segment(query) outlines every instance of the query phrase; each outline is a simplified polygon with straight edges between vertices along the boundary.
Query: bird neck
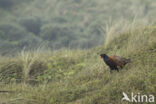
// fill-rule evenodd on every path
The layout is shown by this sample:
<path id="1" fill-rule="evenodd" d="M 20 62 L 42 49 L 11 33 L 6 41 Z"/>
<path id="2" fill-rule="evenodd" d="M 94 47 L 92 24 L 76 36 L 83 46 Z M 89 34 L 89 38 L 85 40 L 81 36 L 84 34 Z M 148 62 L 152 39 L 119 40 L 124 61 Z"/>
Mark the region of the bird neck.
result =
<path id="1" fill-rule="evenodd" d="M 109 58 L 106 54 L 104 57 L 104 61 L 107 61 Z"/>

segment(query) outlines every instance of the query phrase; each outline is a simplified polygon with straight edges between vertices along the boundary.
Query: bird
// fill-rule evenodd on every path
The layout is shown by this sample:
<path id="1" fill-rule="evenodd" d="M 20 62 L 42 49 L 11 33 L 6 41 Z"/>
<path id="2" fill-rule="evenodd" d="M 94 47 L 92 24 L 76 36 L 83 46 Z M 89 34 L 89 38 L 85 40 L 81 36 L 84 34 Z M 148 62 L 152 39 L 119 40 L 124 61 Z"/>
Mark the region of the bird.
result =
<path id="1" fill-rule="evenodd" d="M 131 61 L 130 60 L 130 59 L 125 58 L 118 56 L 113 55 L 115 56 L 109 56 L 105 54 L 102 54 L 100 55 L 103 60 L 104 60 L 105 64 L 109 66 L 110 70 L 111 73 L 112 71 L 113 70 L 117 70 L 119 73 L 118 65 L 122 70 L 123 66 L 124 66 Z"/>

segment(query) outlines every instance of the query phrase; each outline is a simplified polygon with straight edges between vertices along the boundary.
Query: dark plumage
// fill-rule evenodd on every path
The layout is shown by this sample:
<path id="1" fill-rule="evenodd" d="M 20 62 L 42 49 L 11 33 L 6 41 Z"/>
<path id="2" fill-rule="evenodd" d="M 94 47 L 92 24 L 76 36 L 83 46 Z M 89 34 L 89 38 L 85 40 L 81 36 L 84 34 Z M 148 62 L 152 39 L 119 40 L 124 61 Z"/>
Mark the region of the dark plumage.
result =
<path id="1" fill-rule="evenodd" d="M 107 66 L 108 65 L 110 69 L 110 71 L 115 70 L 119 71 L 118 68 L 118 66 L 121 68 L 127 64 L 129 61 L 130 63 L 130 59 L 123 58 L 119 56 L 108 56 L 105 54 L 102 54 L 100 55 L 102 59 L 103 57 L 103 59 Z"/>

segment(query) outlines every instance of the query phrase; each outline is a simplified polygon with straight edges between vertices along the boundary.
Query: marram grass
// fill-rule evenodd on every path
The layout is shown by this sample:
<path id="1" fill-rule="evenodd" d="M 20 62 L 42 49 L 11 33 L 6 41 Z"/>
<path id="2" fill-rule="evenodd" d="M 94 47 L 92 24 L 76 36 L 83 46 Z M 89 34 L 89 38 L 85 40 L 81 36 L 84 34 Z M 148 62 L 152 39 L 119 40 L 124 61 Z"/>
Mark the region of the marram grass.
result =
<path id="1" fill-rule="evenodd" d="M 130 32 L 125 32 L 121 34 L 117 37 L 110 41 L 107 47 L 103 46 L 98 47 L 88 50 L 60 50 L 53 52 L 41 52 L 37 51 L 31 52 L 22 51 L 18 56 L 12 57 L 2 57 L 0 61 L 0 79 L 1 81 L 0 86 L 0 90 L 12 91 L 7 93 L 0 93 L 0 103 L 13 104 L 122 104 L 129 104 L 126 102 L 121 102 L 122 96 L 123 91 L 130 95 L 131 92 L 138 93 L 147 94 L 151 94 L 156 95 L 156 29 L 152 26 L 150 27 L 141 29 L 137 29 Z M 100 58 L 99 53 L 105 53 L 109 55 L 113 55 L 114 54 L 122 56 L 131 58 L 131 63 L 127 64 L 119 73 L 115 71 L 111 74 L 109 73 L 109 69 Z"/>

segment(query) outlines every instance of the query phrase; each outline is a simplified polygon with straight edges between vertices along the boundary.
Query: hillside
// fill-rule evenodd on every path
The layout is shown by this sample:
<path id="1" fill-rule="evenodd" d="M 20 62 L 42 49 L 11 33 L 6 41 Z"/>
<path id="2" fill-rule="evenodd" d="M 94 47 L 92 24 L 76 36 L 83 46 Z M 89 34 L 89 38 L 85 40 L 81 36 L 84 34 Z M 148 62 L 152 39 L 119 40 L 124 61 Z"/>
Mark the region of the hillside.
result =
<path id="1" fill-rule="evenodd" d="M 52 52 L 41 48 L 37 50 L 33 51 L 28 51 L 24 50 L 16 56 L 1 56 L 0 65 L 0 77 L 1 83 L 0 90 L 12 91 L 8 93 L 0 93 L 0 103 L 13 104 L 121 104 L 122 92 L 126 92 L 128 94 L 132 93 L 130 92 L 145 94 L 151 94 L 156 95 L 156 26 L 149 25 L 144 27 L 140 26 L 139 28 L 131 28 L 127 31 L 121 33 L 116 37 L 107 35 L 106 40 L 107 44 L 93 48 L 89 49 L 76 49 L 72 50 L 62 49 Z M 113 55 L 113 54 L 129 58 L 131 59 L 131 63 L 127 64 L 120 72 L 113 71 L 110 75 L 109 69 L 102 60 L 98 54 L 105 53 L 109 55 Z M 130 104 L 127 102 L 123 102 L 123 104 Z"/>
<path id="2" fill-rule="evenodd" d="M 127 24 L 134 22 L 145 23 L 155 23 L 156 19 L 155 20 L 156 0 L 118 0 L 118 2 L 115 0 L 55 0 L 12 0 L 0 0 L 0 54 L 5 56 L 19 52 L 24 48 L 27 50 L 37 48 L 43 46 L 47 47 L 53 50 L 62 48 L 75 49 L 79 48 L 83 49 L 87 49 L 95 47 L 104 44 L 106 35 L 114 25 L 119 25 L 115 33 L 121 31 L 122 23 Z"/>

